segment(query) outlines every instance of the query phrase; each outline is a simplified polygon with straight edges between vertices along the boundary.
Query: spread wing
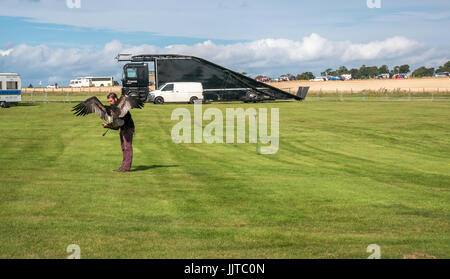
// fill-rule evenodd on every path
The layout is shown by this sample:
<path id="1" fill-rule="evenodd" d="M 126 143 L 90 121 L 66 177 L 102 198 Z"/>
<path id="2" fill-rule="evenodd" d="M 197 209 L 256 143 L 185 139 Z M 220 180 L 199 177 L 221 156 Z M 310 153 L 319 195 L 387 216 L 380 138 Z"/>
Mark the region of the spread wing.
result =
<path id="1" fill-rule="evenodd" d="M 120 113 L 119 117 L 122 118 L 128 113 L 130 109 L 138 108 L 140 109 L 144 107 L 144 102 L 137 97 L 134 96 L 122 95 L 118 102 L 117 108 L 119 108 L 120 112 Z"/>
<path id="2" fill-rule="evenodd" d="M 96 97 L 91 97 L 85 101 L 75 106 L 72 110 L 76 116 L 84 116 L 91 113 L 95 113 L 99 115 L 103 120 L 107 121 L 111 121 L 111 116 L 110 109 L 109 107 L 105 107 Z"/>

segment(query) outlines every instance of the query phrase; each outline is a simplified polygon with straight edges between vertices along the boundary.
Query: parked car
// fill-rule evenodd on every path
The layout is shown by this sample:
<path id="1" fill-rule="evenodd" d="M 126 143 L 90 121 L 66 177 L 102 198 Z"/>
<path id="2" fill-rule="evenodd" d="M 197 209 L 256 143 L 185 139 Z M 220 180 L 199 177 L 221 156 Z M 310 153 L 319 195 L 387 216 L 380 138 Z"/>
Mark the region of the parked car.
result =
<path id="1" fill-rule="evenodd" d="M 352 75 L 350 74 L 344 74 L 340 76 L 345 80 L 352 80 Z"/>
<path id="2" fill-rule="evenodd" d="M 315 78 L 310 80 L 310 81 L 315 82 L 320 82 L 328 80 L 327 79 L 323 77 L 315 77 Z"/>
<path id="3" fill-rule="evenodd" d="M 263 77 L 255 80 L 259 81 L 257 82 L 263 82 L 261 83 L 268 82 L 271 80 L 267 77 Z"/>
<path id="4" fill-rule="evenodd" d="M 55 85 L 48 85 L 47 88 L 52 89 L 57 89 L 58 87 L 58 83 L 53 84 Z"/>
<path id="5" fill-rule="evenodd" d="M 339 77 L 330 76 L 329 78 L 328 76 L 328 80 L 344 80 L 344 78 L 339 76 Z"/>
<path id="6" fill-rule="evenodd" d="M 388 74 L 381 74 L 377 76 L 376 75 L 376 79 L 389 79 L 390 77 L 390 75 Z"/>
<path id="7" fill-rule="evenodd" d="M 198 82 L 172 82 L 170 83 L 166 83 L 162 85 L 156 90 L 150 92 L 147 101 L 152 102 L 156 104 L 162 104 L 166 102 L 179 103 L 188 103 L 192 104 L 198 100 L 203 100 L 203 95 L 204 93 L 202 84 Z"/>
<path id="8" fill-rule="evenodd" d="M 450 73 L 446 72 L 440 72 L 442 73 L 438 73 L 434 74 L 434 77 L 449 77 L 450 75 Z"/>
<path id="9" fill-rule="evenodd" d="M 391 78 L 394 79 L 407 79 L 409 78 L 408 75 L 409 74 L 396 74 Z"/>

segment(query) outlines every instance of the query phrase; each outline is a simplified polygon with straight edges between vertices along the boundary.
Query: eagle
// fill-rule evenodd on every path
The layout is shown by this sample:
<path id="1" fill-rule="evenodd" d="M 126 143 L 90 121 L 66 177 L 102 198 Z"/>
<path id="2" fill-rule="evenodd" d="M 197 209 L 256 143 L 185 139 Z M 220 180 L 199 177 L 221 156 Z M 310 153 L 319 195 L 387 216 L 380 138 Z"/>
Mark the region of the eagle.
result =
<path id="1" fill-rule="evenodd" d="M 72 110 L 76 116 L 85 116 L 92 113 L 95 113 L 99 115 L 101 119 L 102 119 L 108 123 L 107 128 L 116 129 L 120 127 L 124 124 L 124 120 L 120 119 L 124 117 L 130 110 L 135 108 L 142 109 L 144 106 L 144 102 L 139 98 L 134 96 L 122 95 L 118 100 L 115 105 L 108 106 L 104 106 L 97 97 L 92 97 L 79 104 L 74 106 Z"/>

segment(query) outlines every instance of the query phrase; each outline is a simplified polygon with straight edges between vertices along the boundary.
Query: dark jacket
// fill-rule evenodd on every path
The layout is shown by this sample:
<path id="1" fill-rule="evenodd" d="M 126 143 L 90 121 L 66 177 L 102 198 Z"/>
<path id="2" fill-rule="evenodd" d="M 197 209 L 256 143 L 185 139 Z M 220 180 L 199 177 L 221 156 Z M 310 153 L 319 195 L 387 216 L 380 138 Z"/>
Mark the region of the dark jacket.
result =
<path id="1" fill-rule="evenodd" d="M 123 124 L 120 128 L 121 130 L 134 129 L 135 127 L 134 122 L 133 120 L 130 112 L 129 112 L 122 118 L 119 119 L 124 120 L 124 126 Z"/>

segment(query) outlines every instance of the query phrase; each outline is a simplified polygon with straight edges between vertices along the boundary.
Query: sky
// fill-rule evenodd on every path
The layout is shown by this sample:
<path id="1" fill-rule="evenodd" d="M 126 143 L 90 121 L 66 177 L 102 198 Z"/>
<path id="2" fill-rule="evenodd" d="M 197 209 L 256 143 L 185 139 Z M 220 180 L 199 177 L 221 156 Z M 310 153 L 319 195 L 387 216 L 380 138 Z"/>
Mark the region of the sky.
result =
<path id="1" fill-rule="evenodd" d="M 289 0 L 231 0 L 225 1 L 215 0 L 165 1 L 139 0 L 0 0 L 0 72 L 17 72 L 21 75 L 25 84 L 42 81 L 43 85 L 54 83 L 68 84 L 69 80 L 81 76 L 113 76 L 120 80 L 122 64 L 113 59 L 118 53 L 147 54 L 167 53 L 198 56 L 236 71 L 248 73 L 253 76 L 262 74 L 274 77 L 288 73 L 296 74 L 308 71 L 318 74 L 328 68 L 337 68 L 342 65 L 359 68 L 363 64 L 371 66 L 410 64 L 413 69 L 420 66 L 437 67 L 450 60 L 450 0 L 345 0 L 340 1 L 320 0 L 311 1 Z"/>

